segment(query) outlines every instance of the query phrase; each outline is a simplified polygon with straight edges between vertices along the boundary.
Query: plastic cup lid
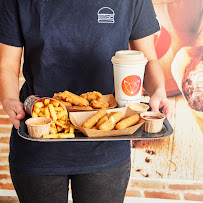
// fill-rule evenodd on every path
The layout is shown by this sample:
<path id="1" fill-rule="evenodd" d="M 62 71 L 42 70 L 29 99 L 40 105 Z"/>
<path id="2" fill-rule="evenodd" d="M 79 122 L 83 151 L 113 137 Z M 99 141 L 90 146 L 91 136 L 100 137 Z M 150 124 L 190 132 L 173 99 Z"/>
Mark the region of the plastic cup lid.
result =
<path id="1" fill-rule="evenodd" d="M 146 65 L 147 61 L 147 58 L 145 57 L 143 52 L 132 50 L 120 50 L 122 51 L 117 51 L 115 54 L 115 56 L 113 56 L 111 61 L 112 61 L 113 64 L 127 65 L 131 65 L 142 64 Z"/>

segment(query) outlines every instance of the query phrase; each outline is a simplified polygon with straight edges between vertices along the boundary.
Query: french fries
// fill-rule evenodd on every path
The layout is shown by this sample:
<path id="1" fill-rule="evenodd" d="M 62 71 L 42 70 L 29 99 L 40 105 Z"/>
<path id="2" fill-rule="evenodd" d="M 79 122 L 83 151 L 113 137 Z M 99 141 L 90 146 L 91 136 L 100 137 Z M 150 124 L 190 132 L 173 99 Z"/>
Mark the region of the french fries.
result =
<path id="1" fill-rule="evenodd" d="M 43 134 L 43 138 L 71 138 L 75 137 L 74 130 L 74 126 L 68 121 L 68 117 L 66 109 L 64 107 L 60 102 L 53 99 L 45 98 L 47 99 L 42 99 L 36 102 L 33 107 L 32 113 L 32 117 L 43 117 L 50 118 L 53 122 L 51 123 L 50 130 L 50 134 L 44 135 Z"/>
<path id="2" fill-rule="evenodd" d="M 74 130 L 74 126 L 71 124 L 69 124 L 69 130 L 65 130 L 65 132 L 63 133 L 47 134 L 43 135 L 43 138 L 49 138 L 53 139 L 62 138 L 75 138 Z"/>

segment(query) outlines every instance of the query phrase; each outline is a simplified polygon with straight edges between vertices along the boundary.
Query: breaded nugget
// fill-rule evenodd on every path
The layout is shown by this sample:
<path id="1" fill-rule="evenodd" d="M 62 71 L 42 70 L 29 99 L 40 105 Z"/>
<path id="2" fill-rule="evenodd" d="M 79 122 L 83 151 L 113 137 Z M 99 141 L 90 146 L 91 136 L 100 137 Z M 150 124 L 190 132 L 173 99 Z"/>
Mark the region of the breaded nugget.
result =
<path id="1" fill-rule="evenodd" d="M 113 115 L 110 116 L 109 119 L 110 120 L 114 123 L 116 124 L 116 123 L 120 121 L 123 117 L 124 116 L 122 112 L 114 112 Z"/>
<path id="2" fill-rule="evenodd" d="M 109 117 L 115 113 L 113 112 L 110 113 L 104 116 L 97 122 L 96 126 L 97 128 L 103 123 L 108 120 Z"/>
<path id="3" fill-rule="evenodd" d="M 106 121 L 99 126 L 99 130 L 110 130 L 114 129 L 114 128 L 116 124 L 111 121 L 112 120 L 108 120 Z"/>
<path id="4" fill-rule="evenodd" d="M 83 110 L 92 110 L 94 109 L 90 106 L 73 106 L 70 108 L 74 109 Z"/>
<path id="5" fill-rule="evenodd" d="M 91 117 L 82 125 L 84 128 L 88 128 L 91 129 L 92 127 L 96 125 L 96 124 L 100 118 L 107 114 L 106 109 L 101 109 L 97 112 Z"/>
<path id="6" fill-rule="evenodd" d="M 121 121 L 117 123 L 115 128 L 118 130 L 124 129 L 136 124 L 139 120 L 140 118 L 141 117 L 137 114 L 131 116 L 127 118 L 126 118 Z"/>
<path id="7" fill-rule="evenodd" d="M 91 103 L 91 105 L 94 109 L 98 109 L 107 108 L 109 107 L 109 103 L 104 101 L 97 100 L 93 100 Z"/>
<path id="8" fill-rule="evenodd" d="M 100 100 L 102 98 L 102 94 L 100 92 L 94 91 L 92 92 L 88 92 L 84 94 L 81 94 L 80 97 L 84 98 L 91 102 L 91 101 L 96 100 Z"/>

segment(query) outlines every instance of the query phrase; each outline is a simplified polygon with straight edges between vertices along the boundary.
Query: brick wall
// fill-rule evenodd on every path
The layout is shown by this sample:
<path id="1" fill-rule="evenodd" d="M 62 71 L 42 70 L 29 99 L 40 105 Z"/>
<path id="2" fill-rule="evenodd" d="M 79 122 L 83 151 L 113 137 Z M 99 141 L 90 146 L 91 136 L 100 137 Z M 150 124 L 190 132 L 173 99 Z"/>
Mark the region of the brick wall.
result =
<path id="1" fill-rule="evenodd" d="M 167 199 L 186 200 L 203 201 L 203 182 L 193 181 L 184 181 L 172 180 L 154 179 L 145 178 L 141 179 L 131 177 L 128 187 L 127 191 L 126 196 L 137 197 L 156 198 L 163 199 Z M 0 189 L 14 190 L 10 177 L 8 161 L 9 145 L 9 140 L 11 128 L 12 126 L 10 122 L 8 117 L 2 107 L 0 102 Z M 19 80 L 20 82 L 20 88 L 24 82 L 23 75 L 21 71 Z"/>
<path id="2" fill-rule="evenodd" d="M 149 198 L 169 199 L 180 200 L 188 200 L 199 201 L 203 201 L 203 182 L 201 181 L 189 181 L 175 180 L 143 179 L 137 179 L 131 178 L 129 182 L 128 188 L 127 191 L 126 196 L 136 197 Z"/>
<path id="3" fill-rule="evenodd" d="M 14 189 L 10 177 L 8 160 L 9 148 L 10 133 L 11 131 L 12 125 L 7 114 L 6 113 L 3 109 L 1 102 L 0 103 L 0 189 L 7 189 L 12 190 Z M 19 83 L 19 89 L 21 88 L 24 82 L 24 78 L 21 70 L 20 74 Z"/>

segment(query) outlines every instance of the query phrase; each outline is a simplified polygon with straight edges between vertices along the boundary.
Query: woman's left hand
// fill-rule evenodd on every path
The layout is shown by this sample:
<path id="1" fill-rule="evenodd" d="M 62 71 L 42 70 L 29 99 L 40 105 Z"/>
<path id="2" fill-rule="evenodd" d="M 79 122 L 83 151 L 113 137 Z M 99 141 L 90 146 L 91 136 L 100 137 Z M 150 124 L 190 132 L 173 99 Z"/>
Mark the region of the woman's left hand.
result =
<path id="1" fill-rule="evenodd" d="M 151 106 L 152 111 L 156 111 L 159 112 L 159 109 L 162 109 L 163 113 L 165 114 L 168 119 L 170 119 L 172 117 L 174 109 L 174 107 L 171 101 L 168 99 L 167 98 L 164 93 L 159 92 L 155 92 L 151 97 L 149 102 L 150 108 Z"/>

